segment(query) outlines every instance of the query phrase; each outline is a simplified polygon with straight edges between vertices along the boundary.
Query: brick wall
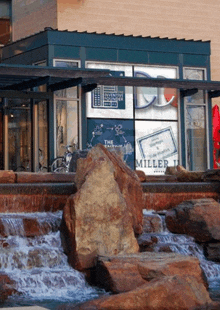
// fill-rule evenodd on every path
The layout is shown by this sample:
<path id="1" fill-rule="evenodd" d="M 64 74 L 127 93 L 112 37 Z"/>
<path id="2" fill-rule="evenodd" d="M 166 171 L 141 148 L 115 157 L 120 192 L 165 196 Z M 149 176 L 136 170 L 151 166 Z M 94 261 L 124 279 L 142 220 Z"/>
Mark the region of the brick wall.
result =
<path id="1" fill-rule="evenodd" d="M 56 0 L 12 0 L 12 37 L 13 41 L 17 40 L 38 32 L 44 30 L 45 27 L 51 27 L 55 29 L 57 28 L 57 5 Z"/>
<path id="2" fill-rule="evenodd" d="M 133 1 L 129 0 L 74 0 L 70 1 L 64 0 L 58 0 L 58 29 L 62 30 L 66 29 L 71 30 L 112 33 L 130 35 L 156 36 L 182 39 L 207 40 L 211 40 L 211 58 L 212 80 L 220 80 L 220 20 L 219 16 L 220 6 L 220 2 L 215 0 L 156 0 L 152 1 L 148 0 L 137 0 Z"/>

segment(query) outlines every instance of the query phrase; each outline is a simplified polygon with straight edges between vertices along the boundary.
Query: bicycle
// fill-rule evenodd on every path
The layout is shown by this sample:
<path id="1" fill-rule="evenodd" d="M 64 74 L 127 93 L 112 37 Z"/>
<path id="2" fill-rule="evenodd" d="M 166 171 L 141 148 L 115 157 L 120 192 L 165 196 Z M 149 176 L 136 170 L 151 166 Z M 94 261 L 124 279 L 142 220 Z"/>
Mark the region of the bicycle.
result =
<path id="1" fill-rule="evenodd" d="M 51 172 L 60 173 L 68 173 L 69 171 L 69 167 L 72 156 L 72 152 L 68 149 L 73 146 L 70 145 L 67 145 L 66 148 L 66 150 L 63 156 L 56 157 L 53 161 L 51 165 Z"/>

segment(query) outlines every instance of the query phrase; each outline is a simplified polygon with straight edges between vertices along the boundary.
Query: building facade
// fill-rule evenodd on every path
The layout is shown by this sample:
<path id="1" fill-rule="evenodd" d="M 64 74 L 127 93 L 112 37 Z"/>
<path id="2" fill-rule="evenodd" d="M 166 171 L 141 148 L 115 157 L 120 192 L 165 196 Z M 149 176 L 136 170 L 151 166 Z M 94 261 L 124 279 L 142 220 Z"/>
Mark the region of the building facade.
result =
<path id="1" fill-rule="evenodd" d="M 138 87 L 111 85 L 98 85 L 93 91 L 85 92 L 82 85 L 55 92 L 53 106 L 48 110 L 44 102 L 38 104 L 39 122 L 37 127 L 39 146 L 45 158 L 45 166 L 49 165 L 53 158 L 63 154 L 66 145 L 72 145 L 76 148 L 85 149 L 102 142 L 107 147 L 116 149 L 124 154 L 124 159 L 131 168 L 143 170 L 147 174 L 164 174 L 167 166 L 175 166 L 179 163 L 191 170 L 202 171 L 213 166 L 212 147 L 212 103 L 207 91 L 201 90 L 189 92 L 183 89 L 166 87 L 159 88 L 151 87 Z M 110 75 L 117 78 L 123 77 L 150 78 L 185 80 L 210 81 L 210 42 L 144 37 L 84 33 L 47 29 L 39 33 L 17 41 L 4 47 L 1 61 L 7 64 L 16 64 L 46 66 L 61 68 L 82 68 L 100 70 L 109 70 Z M 24 145 L 20 136 L 26 137 L 26 150 L 30 148 L 30 131 L 27 126 L 31 126 L 31 109 L 26 109 L 27 116 L 20 108 L 20 113 L 15 120 L 15 111 L 9 121 L 12 139 L 9 144 L 13 149 L 10 154 L 15 153 L 19 148 L 16 143 Z M 50 158 L 47 157 L 48 141 L 47 143 L 48 130 L 51 136 L 50 141 L 54 141 Z M 9 161 L 9 169 L 15 169 L 18 165 L 13 158 L 19 158 L 18 154 L 14 154 Z M 54 129 L 48 128 L 48 118 L 54 118 Z M 30 159 L 31 155 L 26 151 L 24 155 Z M 25 117 L 23 126 L 21 119 Z"/>

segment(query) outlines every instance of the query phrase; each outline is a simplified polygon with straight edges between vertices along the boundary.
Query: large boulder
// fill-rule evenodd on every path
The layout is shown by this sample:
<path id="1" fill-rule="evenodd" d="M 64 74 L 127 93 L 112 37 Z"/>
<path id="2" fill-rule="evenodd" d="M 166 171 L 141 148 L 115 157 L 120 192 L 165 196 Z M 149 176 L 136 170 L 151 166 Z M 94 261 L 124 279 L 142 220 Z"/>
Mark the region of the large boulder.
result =
<path id="1" fill-rule="evenodd" d="M 134 232 L 138 235 L 142 233 L 143 219 L 143 210 L 145 203 L 145 199 L 141 184 L 137 175 L 134 171 L 127 166 L 119 156 L 113 152 L 108 151 L 101 143 L 92 148 L 85 159 L 80 158 L 77 162 L 77 169 L 75 179 L 76 185 L 79 190 L 82 186 L 84 182 L 86 182 L 91 173 L 99 166 L 100 162 L 104 161 L 108 162 L 112 170 L 108 173 L 113 174 L 115 180 L 122 195 L 125 200 L 127 208 L 132 217 Z M 93 184 L 93 190 L 99 194 L 96 184 Z M 100 180 L 104 179 L 105 176 L 100 173 Z"/>
<path id="2" fill-rule="evenodd" d="M 209 309 L 218 309 L 216 304 L 212 302 L 205 287 L 202 283 L 198 283 L 194 276 L 189 276 L 181 277 L 177 276 L 167 276 L 153 280 L 131 291 L 111 296 L 104 297 L 84 303 L 80 305 L 65 308 L 65 306 L 61 309 L 88 310 L 114 310 L 118 309 L 129 310 L 182 310 Z"/>
<path id="3" fill-rule="evenodd" d="M 115 155 L 107 151 L 104 146 L 98 145 L 91 150 L 86 159 L 80 159 L 76 174 L 76 182 L 78 190 L 76 194 L 70 196 L 64 208 L 63 221 L 61 228 L 64 244 L 65 251 L 67 252 L 71 265 L 79 270 L 90 268 L 95 265 L 95 259 L 97 255 L 116 255 L 120 253 L 134 253 L 139 251 L 139 247 L 135 235 L 142 232 L 142 210 L 144 203 L 142 189 L 136 174 L 122 162 L 122 160 Z"/>
<path id="4" fill-rule="evenodd" d="M 204 182 L 205 181 L 220 181 L 220 169 L 211 169 L 206 171 L 205 171 L 202 178 Z"/>
<path id="5" fill-rule="evenodd" d="M 167 227 L 172 233 L 186 234 L 194 237 L 197 242 L 209 242 L 215 240 L 220 240 L 220 204 L 211 198 L 207 199 L 197 199 L 183 202 L 176 207 L 171 210 L 168 210 L 166 214 L 166 221 Z"/>
<path id="6" fill-rule="evenodd" d="M 200 266 L 199 260 L 195 257 L 185 256 L 174 253 L 152 253 L 147 252 L 143 253 L 132 254 L 113 256 L 102 256 L 98 257 L 96 271 L 96 285 L 103 287 L 108 291 L 115 293 L 120 293 L 129 291 L 138 287 L 149 281 L 163 277 L 178 275 L 179 277 L 192 276 L 196 279 L 198 283 L 202 283 L 206 288 L 208 285 L 205 276 Z"/>

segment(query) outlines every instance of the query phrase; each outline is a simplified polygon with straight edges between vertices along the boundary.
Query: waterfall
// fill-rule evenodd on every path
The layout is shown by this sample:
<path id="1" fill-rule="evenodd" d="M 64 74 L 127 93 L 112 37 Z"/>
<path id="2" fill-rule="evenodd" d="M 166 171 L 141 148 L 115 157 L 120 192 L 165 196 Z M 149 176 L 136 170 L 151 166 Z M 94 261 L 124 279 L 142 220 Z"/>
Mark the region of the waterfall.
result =
<path id="1" fill-rule="evenodd" d="M 25 298 L 37 300 L 44 300 L 48 299 L 53 300 L 71 301 L 78 302 L 92 298 L 97 297 L 99 293 L 96 289 L 89 286 L 86 282 L 83 274 L 75 270 L 68 265 L 67 258 L 63 251 L 61 243 L 59 228 L 62 216 L 62 211 L 52 213 L 38 213 L 0 214 L 0 220 L 4 228 L 4 237 L 0 237 L 0 245 L 1 249 L 0 262 L 0 269 L 16 282 L 16 290 Z M 44 235 L 43 234 L 33 237 L 25 237 L 25 231 L 23 223 L 25 219 L 37 219 L 39 226 L 45 227 L 45 223 L 50 228 L 48 233 Z"/>
<path id="2" fill-rule="evenodd" d="M 194 241 L 194 238 L 190 236 L 178 234 L 174 234 L 169 232 L 165 224 L 165 215 L 166 211 L 161 211 L 159 212 L 143 210 L 144 217 L 150 217 L 160 218 L 161 223 L 159 232 L 146 232 L 138 239 L 142 241 L 150 238 L 155 242 L 151 245 L 150 250 L 156 252 L 161 252 L 165 251 L 172 252 L 184 255 L 194 256 L 198 258 L 200 262 L 200 265 L 204 272 L 210 284 L 214 281 L 220 281 L 220 264 L 215 263 L 206 259 L 204 255 L 202 247 Z"/>

